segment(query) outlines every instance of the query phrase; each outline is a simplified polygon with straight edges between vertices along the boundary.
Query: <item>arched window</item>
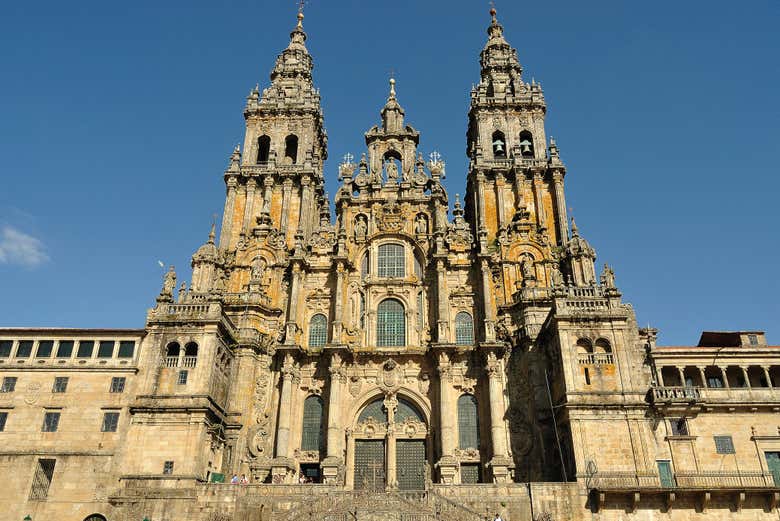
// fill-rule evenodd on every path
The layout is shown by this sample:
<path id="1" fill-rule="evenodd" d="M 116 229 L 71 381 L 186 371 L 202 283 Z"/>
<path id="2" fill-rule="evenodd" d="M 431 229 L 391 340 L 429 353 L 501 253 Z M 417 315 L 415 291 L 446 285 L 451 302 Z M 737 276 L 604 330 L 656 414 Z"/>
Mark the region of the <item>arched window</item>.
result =
<path id="1" fill-rule="evenodd" d="M 478 449 L 480 445 L 478 412 L 477 401 L 473 395 L 469 394 L 462 394 L 458 400 L 458 421 L 459 443 L 459 448 L 462 449 L 474 448 Z"/>
<path id="2" fill-rule="evenodd" d="M 594 352 L 598 353 L 611 353 L 612 351 L 610 344 L 606 339 L 601 338 L 597 340 L 596 339 Z"/>
<path id="3" fill-rule="evenodd" d="M 184 359 L 183 357 L 182 365 L 185 367 L 195 367 L 197 362 L 198 348 L 198 344 L 194 342 L 190 342 L 185 345 Z"/>
<path id="4" fill-rule="evenodd" d="M 405 312 L 404 307 L 398 300 L 392 299 L 386 299 L 379 304 L 377 310 L 377 346 L 405 346 Z"/>
<path id="5" fill-rule="evenodd" d="M 327 318 L 322 314 L 316 314 L 311 318 L 309 326 L 309 347 L 320 347 L 325 345 L 327 341 Z"/>
<path id="6" fill-rule="evenodd" d="M 166 350 L 166 356 L 169 357 L 178 357 L 180 352 L 180 344 L 177 342 L 172 342 L 167 345 Z"/>
<path id="7" fill-rule="evenodd" d="M 298 140 L 297 136 L 290 134 L 285 139 L 285 159 L 289 158 L 289 163 L 293 164 L 297 164 L 298 144 Z"/>
<path id="8" fill-rule="evenodd" d="M 386 410 L 385 411 L 383 400 L 377 399 L 368 404 L 359 415 L 358 419 L 358 423 L 366 421 L 369 417 L 380 423 L 386 423 L 388 420 Z"/>
<path id="9" fill-rule="evenodd" d="M 256 162 L 259 164 L 268 162 L 270 154 L 271 140 L 269 136 L 263 135 L 258 138 L 258 149 L 257 158 Z"/>
<path id="10" fill-rule="evenodd" d="M 379 246 L 378 251 L 378 276 L 393 278 L 405 277 L 405 250 L 403 245 L 397 244 L 384 244 Z"/>
<path id="11" fill-rule="evenodd" d="M 370 272 L 370 261 L 369 252 L 366 252 L 363 256 L 361 262 L 361 276 L 364 277 L 368 276 Z"/>
<path id="12" fill-rule="evenodd" d="M 409 418 L 419 422 L 424 422 L 423 416 L 413 404 L 404 398 L 399 397 L 397 407 L 394 416 L 394 423 L 402 423 Z"/>
<path id="13" fill-rule="evenodd" d="M 470 345 L 474 343 L 474 330 L 472 316 L 467 312 L 462 311 L 456 314 L 455 325 L 456 345 Z"/>
<path id="14" fill-rule="evenodd" d="M 89 516 L 83 521 L 107 521 L 105 516 L 98 514 L 93 514 Z"/>
<path id="15" fill-rule="evenodd" d="M 500 131 L 495 131 L 492 135 L 492 140 L 493 156 L 496 158 L 507 158 L 506 147 L 506 140 L 504 134 Z"/>
<path id="16" fill-rule="evenodd" d="M 306 398 L 304 402 L 302 432 L 301 450 L 306 451 L 321 451 L 323 447 L 322 425 L 323 423 L 323 403 L 321 397 L 312 395 Z"/>
<path id="17" fill-rule="evenodd" d="M 521 154 L 523 158 L 534 158 L 534 147 L 532 134 L 528 131 L 524 131 L 519 134 L 520 142 L 519 142 Z"/>
<path id="18" fill-rule="evenodd" d="M 590 340 L 583 338 L 578 339 L 576 344 L 577 346 L 577 352 L 580 354 L 588 354 L 593 353 L 593 349 Z"/>

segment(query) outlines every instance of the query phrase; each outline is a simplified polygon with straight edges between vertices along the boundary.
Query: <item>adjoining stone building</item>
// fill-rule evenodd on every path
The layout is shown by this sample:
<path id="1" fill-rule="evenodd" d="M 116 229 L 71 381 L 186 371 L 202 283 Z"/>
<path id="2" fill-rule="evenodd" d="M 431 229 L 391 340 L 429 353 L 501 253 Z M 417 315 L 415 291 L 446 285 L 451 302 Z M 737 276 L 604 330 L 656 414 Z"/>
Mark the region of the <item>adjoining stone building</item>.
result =
<path id="1" fill-rule="evenodd" d="M 478 520 L 500 513 L 504 519 L 686 519 L 697 516 L 736 519 L 776 519 L 780 486 L 780 348 L 767 345 L 763 332 L 704 333 L 697 346 L 657 347 L 655 329 L 639 328 L 607 265 L 598 276 L 595 251 L 566 216 L 565 169 L 555 142 L 545 134 L 546 104 L 540 84 L 524 81 L 517 56 L 492 10 L 487 42 L 480 56 L 481 78 L 471 93 L 466 149 L 470 160 L 464 202 L 451 201 L 442 182 L 446 165 L 435 153 L 427 161 L 418 150 L 419 132 L 407 123 L 392 80 L 379 124 L 365 133 L 366 153 L 339 165 L 334 224 L 324 184 L 327 137 L 300 14 L 287 48 L 277 58 L 268 88 L 251 90 L 245 109 L 246 135 L 224 174 L 227 192 L 218 244 L 215 227 L 192 258 L 192 284 L 178 286 L 172 267 L 142 330 L 0 329 L 0 467 L 7 478 L 0 500 L 5 519 L 100 521 L 335 519 Z M 229 484 L 232 475 L 247 476 L 248 484 Z"/>

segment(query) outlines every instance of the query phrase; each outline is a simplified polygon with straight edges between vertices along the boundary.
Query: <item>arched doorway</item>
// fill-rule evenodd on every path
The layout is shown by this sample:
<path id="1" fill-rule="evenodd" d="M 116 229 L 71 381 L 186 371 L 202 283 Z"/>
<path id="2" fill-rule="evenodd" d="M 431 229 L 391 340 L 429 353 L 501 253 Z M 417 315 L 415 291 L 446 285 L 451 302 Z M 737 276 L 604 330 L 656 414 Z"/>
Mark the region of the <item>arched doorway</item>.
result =
<path id="1" fill-rule="evenodd" d="M 368 402 L 359 413 L 348 440 L 348 456 L 351 460 L 351 485 L 357 489 L 373 489 L 396 488 L 402 490 L 424 490 L 429 472 L 429 461 L 427 457 L 428 440 L 428 429 L 426 420 L 418 407 L 410 400 L 402 396 L 391 396 L 384 398 L 378 397 Z"/>

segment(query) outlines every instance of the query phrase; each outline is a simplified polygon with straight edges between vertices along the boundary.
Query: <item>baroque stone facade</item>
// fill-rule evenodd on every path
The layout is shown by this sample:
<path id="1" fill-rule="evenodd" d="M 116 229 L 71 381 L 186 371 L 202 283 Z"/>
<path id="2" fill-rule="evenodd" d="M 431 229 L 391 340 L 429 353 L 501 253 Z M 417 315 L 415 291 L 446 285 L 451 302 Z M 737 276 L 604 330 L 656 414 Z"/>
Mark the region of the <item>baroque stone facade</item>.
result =
<path id="1" fill-rule="evenodd" d="M 419 132 L 405 121 L 393 78 L 379 124 L 365 132 L 366 150 L 356 162 L 348 155 L 338 169 L 340 187 L 335 195 L 335 223 L 324 184 L 327 137 L 300 14 L 288 45 L 277 58 L 268 88 L 251 90 L 246 102 L 246 140 L 234 150 L 224 175 L 227 193 L 218 243 L 216 225 L 192 258 L 192 283 L 178 286 L 173 266 L 167 273 L 144 330 L 0 330 L 0 413 L 1 467 L 9 477 L 0 504 L 12 519 L 134 520 L 399 519 L 485 519 L 499 512 L 505 520 L 564 519 L 688 518 L 693 515 L 750 519 L 775 518 L 780 489 L 780 352 L 760 332 L 704 333 L 697 347 L 657 347 L 655 329 L 638 327 L 632 307 L 622 301 L 612 268 L 595 269 L 596 252 L 567 217 L 564 189 L 565 168 L 555 142 L 545 134 L 546 104 L 540 84 L 524 81 L 520 63 L 492 9 L 487 42 L 480 56 L 481 78 L 471 92 L 467 137 L 468 171 L 464 202 L 451 201 L 443 183 L 446 165 L 436 153 L 425 159 L 418 149 Z M 245 476 L 246 483 L 229 484 L 233 476 Z"/>

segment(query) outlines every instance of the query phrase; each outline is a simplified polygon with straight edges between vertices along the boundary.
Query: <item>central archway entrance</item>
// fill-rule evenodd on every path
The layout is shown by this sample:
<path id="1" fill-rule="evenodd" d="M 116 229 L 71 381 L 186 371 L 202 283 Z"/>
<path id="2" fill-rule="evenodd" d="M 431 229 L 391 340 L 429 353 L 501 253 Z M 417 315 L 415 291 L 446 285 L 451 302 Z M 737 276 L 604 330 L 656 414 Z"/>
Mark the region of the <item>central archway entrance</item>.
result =
<path id="1" fill-rule="evenodd" d="M 426 479 L 429 474 L 427 451 L 428 428 L 424 417 L 418 408 L 408 399 L 401 396 L 390 396 L 383 399 L 378 397 L 367 404 L 360 413 L 348 439 L 348 452 L 351 456 L 352 463 L 351 484 L 356 489 L 382 490 L 386 488 L 405 490 L 425 490 Z"/>

